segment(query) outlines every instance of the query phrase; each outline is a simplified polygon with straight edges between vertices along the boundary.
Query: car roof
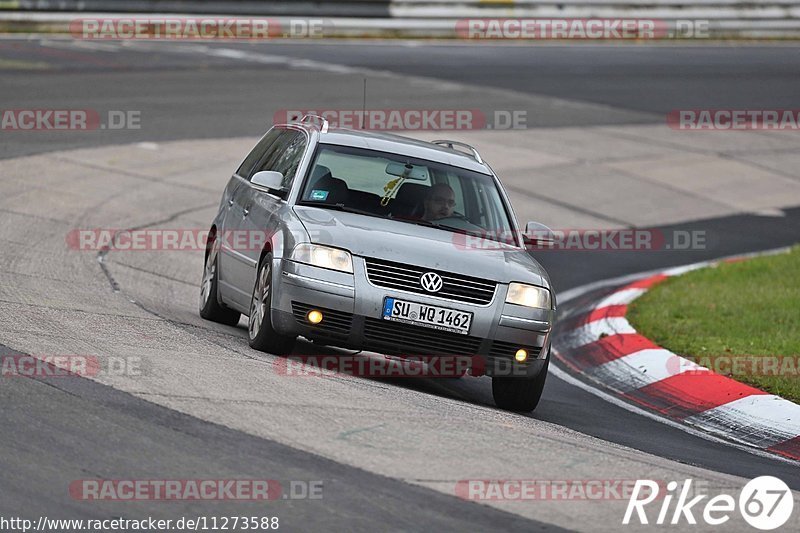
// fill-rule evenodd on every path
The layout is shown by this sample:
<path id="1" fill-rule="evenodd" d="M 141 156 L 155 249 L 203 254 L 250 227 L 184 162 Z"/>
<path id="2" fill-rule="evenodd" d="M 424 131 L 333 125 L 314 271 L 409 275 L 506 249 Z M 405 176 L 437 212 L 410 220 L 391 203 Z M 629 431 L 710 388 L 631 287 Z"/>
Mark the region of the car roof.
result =
<path id="1" fill-rule="evenodd" d="M 342 128 L 330 128 L 320 131 L 319 143 L 339 145 L 368 149 L 438 162 L 478 172 L 483 174 L 492 175 L 491 169 L 485 164 L 477 161 L 473 156 L 457 150 L 425 141 L 388 133 Z"/>

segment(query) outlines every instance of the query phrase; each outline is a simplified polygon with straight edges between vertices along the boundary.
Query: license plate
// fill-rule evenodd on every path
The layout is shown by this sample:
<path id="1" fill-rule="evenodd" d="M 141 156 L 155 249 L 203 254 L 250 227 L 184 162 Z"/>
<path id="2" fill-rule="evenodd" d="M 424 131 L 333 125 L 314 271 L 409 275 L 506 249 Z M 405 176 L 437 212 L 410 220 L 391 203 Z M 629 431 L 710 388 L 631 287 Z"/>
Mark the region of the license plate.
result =
<path id="1" fill-rule="evenodd" d="M 426 327 L 442 331 L 452 332 L 467 335 L 470 329 L 473 313 L 465 312 L 441 307 L 402 300 L 390 297 L 385 297 L 382 318 L 388 320 Z"/>

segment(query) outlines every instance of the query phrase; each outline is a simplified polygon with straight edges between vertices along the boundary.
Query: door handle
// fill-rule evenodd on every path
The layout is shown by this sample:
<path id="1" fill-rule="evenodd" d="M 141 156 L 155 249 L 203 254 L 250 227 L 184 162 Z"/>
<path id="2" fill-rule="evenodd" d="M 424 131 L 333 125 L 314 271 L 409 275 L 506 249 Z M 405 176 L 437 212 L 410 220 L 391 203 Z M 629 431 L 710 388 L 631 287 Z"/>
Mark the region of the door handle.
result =
<path id="1" fill-rule="evenodd" d="M 232 196 L 230 199 L 229 197 L 228 203 L 229 207 L 233 206 L 234 200 Z"/>
<path id="2" fill-rule="evenodd" d="M 249 215 L 250 211 L 250 205 L 249 205 L 243 209 L 243 217 L 247 217 Z"/>

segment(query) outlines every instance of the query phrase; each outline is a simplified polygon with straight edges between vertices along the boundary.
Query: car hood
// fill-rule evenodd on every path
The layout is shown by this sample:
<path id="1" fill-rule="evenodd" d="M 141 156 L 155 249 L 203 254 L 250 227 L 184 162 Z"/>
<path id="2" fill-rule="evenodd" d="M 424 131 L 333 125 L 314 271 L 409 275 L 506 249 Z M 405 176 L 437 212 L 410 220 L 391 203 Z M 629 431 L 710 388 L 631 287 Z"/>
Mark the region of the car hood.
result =
<path id="1" fill-rule="evenodd" d="M 526 251 L 504 245 L 499 249 L 479 249 L 468 236 L 439 229 L 388 219 L 307 206 L 294 206 L 294 210 L 308 232 L 311 242 L 346 249 L 358 256 L 375 258 L 507 283 L 512 281 L 525 282 L 550 288 L 550 283 L 546 272 Z M 479 240 L 496 247 L 494 242 Z"/>

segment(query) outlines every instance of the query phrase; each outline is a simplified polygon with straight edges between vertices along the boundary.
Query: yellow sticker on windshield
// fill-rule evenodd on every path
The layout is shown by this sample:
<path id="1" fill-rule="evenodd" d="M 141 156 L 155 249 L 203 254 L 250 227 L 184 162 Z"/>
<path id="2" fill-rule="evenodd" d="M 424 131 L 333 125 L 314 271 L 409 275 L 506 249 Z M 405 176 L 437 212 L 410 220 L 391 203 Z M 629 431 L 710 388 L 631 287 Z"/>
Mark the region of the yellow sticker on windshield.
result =
<path id="1" fill-rule="evenodd" d="M 384 187 L 384 195 L 381 199 L 380 205 L 385 206 L 389 204 L 390 198 L 393 193 L 405 179 L 404 177 L 398 177 L 393 180 L 389 181 Z"/>

